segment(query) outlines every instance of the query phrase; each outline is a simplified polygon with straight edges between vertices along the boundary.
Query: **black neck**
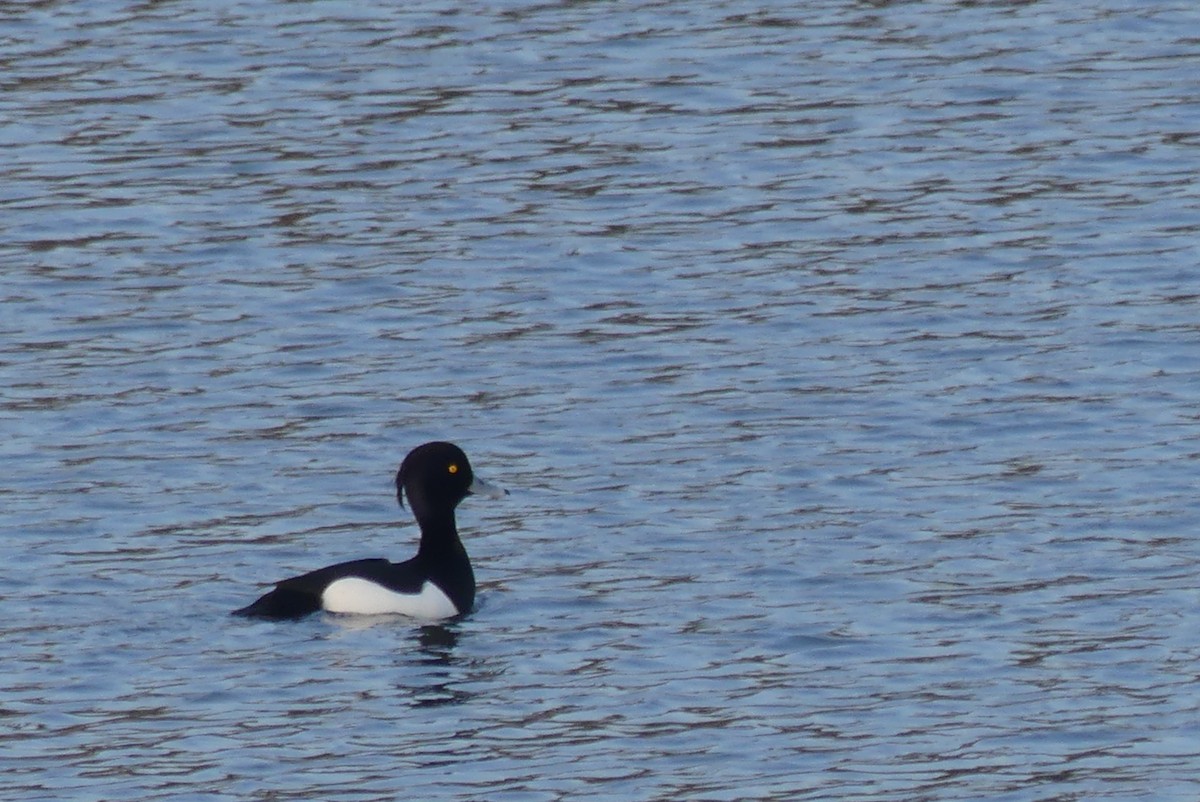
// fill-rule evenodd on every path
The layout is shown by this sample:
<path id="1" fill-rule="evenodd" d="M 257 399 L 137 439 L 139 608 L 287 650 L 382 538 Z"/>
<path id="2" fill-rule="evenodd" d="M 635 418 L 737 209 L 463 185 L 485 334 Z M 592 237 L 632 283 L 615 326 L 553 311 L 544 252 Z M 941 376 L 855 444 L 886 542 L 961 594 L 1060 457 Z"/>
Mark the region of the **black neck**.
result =
<path id="1" fill-rule="evenodd" d="M 421 538 L 416 559 L 424 563 L 425 568 L 461 611 L 467 612 L 473 604 L 475 592 L 475 580 L 468 556 L 458 534 L 453 507 L 428 498 L 419 488 L 414 494 L 413 488 L 409 488 L 409 497 L 411 508 L 421 530 Z"/>
<path id="2" fill-rule="evenodd" d="M 455 519 L 453 513 L 443 516 L 421 516 L 417 518 L 421 531 L 421 537 L 418 553 L 425 556 L 437 556 L 456 555 L 461 554 L 465 559 L 466 555 L 460 538 L 457 532 Z"/>
<path id="3" fill-rule="evenodd" d="M 476 587 L 473 571 L 469 558 L 456 530 L 453 514 L 439 519 L 421 518 L 420 522 L 422 533 L 417 556 L 436 583 L 446 592 L 459 610 L 465 613 L 473 606 Z"/>

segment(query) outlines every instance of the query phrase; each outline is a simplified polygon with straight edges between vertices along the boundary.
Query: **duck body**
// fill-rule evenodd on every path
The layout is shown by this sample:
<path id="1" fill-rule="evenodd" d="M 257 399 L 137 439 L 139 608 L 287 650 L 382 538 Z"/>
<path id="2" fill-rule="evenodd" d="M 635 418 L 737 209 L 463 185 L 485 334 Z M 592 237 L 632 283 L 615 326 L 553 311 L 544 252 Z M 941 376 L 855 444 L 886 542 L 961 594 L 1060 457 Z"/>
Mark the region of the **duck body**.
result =
<path id="1" fill-rule="evenodd" d="M 474 602 L 475 586 L 473 572 L 464 552 L 462 563 L 453 570 L 433 571 L 418 558 L 397 564 L 381 558 L 355 560 L 330 566 L 279 582 L 273 589 L 250 605 L 234 612 L 241 616 L 280 619 L 300 618 L 323 609 L 334 613 L 379 614 L 399 614 L 422 620 L 436 621 L 457 616 L 470 610 Z"/>
<path id="2" fill-rule="evenodd" d="M 467 495 L 478 494 L 494 497 L 507 494 L 475 477 L 465 454 L 454 444 L 434 441 L 412 450 L 402 463 L 396 477 L 397 499 L 403 507 L 406 494 L 422 533 L 417 556 L 398 564 L 381 558 L 356 560 L 333 565 L 278 582 L 274 588 L 251 604 L 233 612 L 239 616 L 274 619 L 298 619 L 323 609 L 335 613 L 379 614 L 399 614 L 426 621 L 444 620 L 467 613 L 474 603 L 476 586 L 473 570 L 456 528 L 454 509 Z"/>

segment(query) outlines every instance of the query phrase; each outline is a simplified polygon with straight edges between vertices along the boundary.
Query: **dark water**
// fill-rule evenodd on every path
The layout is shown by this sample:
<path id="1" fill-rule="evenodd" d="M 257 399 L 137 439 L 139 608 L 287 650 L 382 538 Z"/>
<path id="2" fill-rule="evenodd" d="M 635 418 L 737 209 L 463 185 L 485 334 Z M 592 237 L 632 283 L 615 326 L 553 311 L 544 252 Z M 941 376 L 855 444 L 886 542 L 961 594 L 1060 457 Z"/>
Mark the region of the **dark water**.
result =
<path id="1" fill-rule="evenodd" d="M 558 799 L 1194 800 L 1200 779 L 1197 453 L 1200 449 L 1200 190 L 1200 11 L 1188 2 L 809 3 L 798 9 L 733 2 L 511 5 L 307 3 L 20 3 L 0 5 L 0 610 L 0 786 L 5 800 Z M 502 502 L 467 501 L 459 517 L 483 587 L 474 615 L 444 627 L 327 616 L 283 626 L 228 618 L 274 578 L 346 558 L 410 554 L 416 531 L 392 500 L 390 477 L 407 448 L 434 437 L 461 442 L 482 474 L 514 491 Z"/>

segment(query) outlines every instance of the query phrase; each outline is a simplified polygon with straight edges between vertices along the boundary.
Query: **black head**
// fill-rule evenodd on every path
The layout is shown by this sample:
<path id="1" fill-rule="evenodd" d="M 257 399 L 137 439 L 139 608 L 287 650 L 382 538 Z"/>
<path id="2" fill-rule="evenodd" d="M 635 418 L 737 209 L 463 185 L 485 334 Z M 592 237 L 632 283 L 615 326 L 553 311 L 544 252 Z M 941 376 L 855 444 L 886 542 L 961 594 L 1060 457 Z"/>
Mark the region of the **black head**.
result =
<path id="1" fill-rule="evenodd" d="M 430 442 L 413 449 L 404 459 L 396 475 L 397 498 L 403 508 L 406 494 L 416 513 L 423 509 L 451 511 L 469 494 L 474 478 L 473 472 L 465 453 L 456 445 L 446 442 Z"/>

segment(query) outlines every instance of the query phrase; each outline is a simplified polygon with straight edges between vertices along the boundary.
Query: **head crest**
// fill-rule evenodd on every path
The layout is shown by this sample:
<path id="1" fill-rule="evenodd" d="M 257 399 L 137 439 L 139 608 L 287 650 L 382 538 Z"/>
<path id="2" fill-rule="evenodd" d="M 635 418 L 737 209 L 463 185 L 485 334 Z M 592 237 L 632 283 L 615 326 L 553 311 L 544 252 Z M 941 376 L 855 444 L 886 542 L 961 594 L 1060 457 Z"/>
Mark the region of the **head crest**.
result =
<path id="1" fill-rule="evenodd" d="M 405 508 L 405 502 L 404 497 L 405 493 L 404 489 L 405 465 L 403 462 L 398 471 L 395 479 L 397 499 L 401 508 Z"/>

